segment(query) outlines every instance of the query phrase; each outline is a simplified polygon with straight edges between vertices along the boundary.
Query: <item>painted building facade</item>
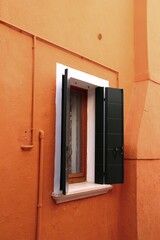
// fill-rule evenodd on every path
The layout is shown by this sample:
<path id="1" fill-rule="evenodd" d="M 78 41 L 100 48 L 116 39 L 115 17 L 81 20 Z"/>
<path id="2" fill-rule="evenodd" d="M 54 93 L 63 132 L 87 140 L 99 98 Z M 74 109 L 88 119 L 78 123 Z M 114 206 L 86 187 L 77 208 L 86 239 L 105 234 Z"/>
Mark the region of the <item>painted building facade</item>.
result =
<path id="1" fill-rule="evenodd" d="M 0 141 L 0 184 L 1 188 L 0 199 L 0 240 L 31 240 L 35 239 L 48 240 L 56 239 L 61 240 L 88 240 L 92 239 L 111 240 L 159 240 L 160 236 L 160 151 L 159 146 L 160 124 L 160 111 L 158 106 L 160 99 L 160 34 L 159 29 L 160 15 L 159 10 L 160 4 L 158 0 L 87 1 L 61 0 L 34 1 L 1 0 L 0 5 L 0 107 L 1 111 L 0 124 L 1 128 Z M 123 88 L 125 101 L 124 110 L 124 137 L 125 141 L 124 184 L 115 185 L 108 193 L 60 204 L 56 204 L 52 196 L 54 181 L 55 134 L 56 114 L 56 63 L 59 63 L 109 81 L 111 87 Z"/>

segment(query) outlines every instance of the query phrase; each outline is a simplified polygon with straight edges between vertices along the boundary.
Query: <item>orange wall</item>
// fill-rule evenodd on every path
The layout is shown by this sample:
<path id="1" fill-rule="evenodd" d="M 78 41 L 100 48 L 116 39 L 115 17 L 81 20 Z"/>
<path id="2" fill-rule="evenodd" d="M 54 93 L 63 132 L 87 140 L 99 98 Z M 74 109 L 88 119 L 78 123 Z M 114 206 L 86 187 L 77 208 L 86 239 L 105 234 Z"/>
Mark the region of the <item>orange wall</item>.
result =
<path id="1" fill-rule="evenodd" d="M 24 0 L 23 2 L 20 0 L 11 1 L 13 0 L 4 1 L 6 0 L 1 0 L 0 7 L 0 17 L 4 20 L 43 38 L 47 39 L 57 44 L 94 60 L 110 67 L 120 72 L 121 78 L 120 83 L 121 87 L 127 86 L 126 96 L 128 100 L 131 89 L 131 83 L 134 79 L 134 68 L 133 64 L 134 60 L 134 54 L 133 43 L 134 39 L 133 18 L 133 12 L 134 6 L 132 1 L 125 0 L 113 2 L 111 1 L 102 0 L 100 5 L 97 0 L 88 1 L 84 0 L 80 1 L 71 0 L 65 1 L 67 0 L 47 0 L 44 4 L 44 0 Z M 98 41 L 98 34 L 102 33 L 102 39 Z"/>
<path id="2" fill-rule="evenodd" d="M 136 183 L 137 181 L 136 207 L 137 211 L 137 234 L 139 240 L 148 240 L 152 239 L 157 240 L 160 238 L 160 190 L 159 186 L 160 178 L 159 170 L 160 164 L 160 151 L 159 146 L 160 126 L 159 128 L 160 117 L 159 104 L 160 100 L 159 65 L 160 57 L 159 34 L 158 22 L 160 21 L 160 15 L 158 10 L 160 6 L 159 0 L 143 0 L 141 1 L 135 0 L 135 16 L 134 20 L 135 36 L 135 82 L 133 87 L 126 127 L 126 157 L 132 161 L 134 161 L 137 166 Z"/>
<path id="3" fill-rule="evenodd" d="M 117 75 L 104 66 L 108 66 L 119 72 L 119 87 L 125 88 L 125 123 L 127 118 L 129 110 L 130 97 L 134 78 L 134 53 L 133 2 L 128 0 L 118 1 L 101 1 L 101 4 L 95 0 L 91 1 L 49 1 L 11 1 L 0 0 L 0 17 L 5 22 L 0 22 L 0 42 L 1 56 L 0 69 L 1 77 L 0 92 L 1 114 L 0 123 L 2 127 L 0 137 L 1 148 L 0 177 L 0 197 L 1 201 L 0 208 L 0 239 L 7 240 L 17 239 L 28 240 L 35 239 L 37 215 L 37 200 L 39 157 L 39 144 L 38 133 L 41 128 L 45 132 L 44 151 L 43 188 L 41 234 L 41 239 L 48 240 L 54 239 L 65 240 L 71 239 L 76 240 L 86 239 L 117 240 L 126 239 L 133 240 L 137 239 L 136 200 L 136 186 L 137 162 L 129 159 L 125 159 L 125 184 L 117 186 L 107 194 L 82 200 L 56 205 L 51 196 L 53 190 L 55 121 L 55 93 L 56 61 L 85 72 L 110 80 L 110 86 L 117 87 Z M 33 51 L 33 35 L 41 37 L 36 39 L 35 60 L 35 115 L 34 148 L 29 151 L 21 151 L 21 145 L 30 143 L 32 91 Z M 6 22 L 14 25 L 32 34 L 27 34 L 3 23 Z M 71 50 L 71 52 L 52 44 L 42 41 L 42 38 Z M 103 34 L 101 41 L 96 37 L 99 33 Z M 80 56 L 84 56 L 94 61 L 87 60 Z M 72 52 L 81 54 L 77 56 Z"/>

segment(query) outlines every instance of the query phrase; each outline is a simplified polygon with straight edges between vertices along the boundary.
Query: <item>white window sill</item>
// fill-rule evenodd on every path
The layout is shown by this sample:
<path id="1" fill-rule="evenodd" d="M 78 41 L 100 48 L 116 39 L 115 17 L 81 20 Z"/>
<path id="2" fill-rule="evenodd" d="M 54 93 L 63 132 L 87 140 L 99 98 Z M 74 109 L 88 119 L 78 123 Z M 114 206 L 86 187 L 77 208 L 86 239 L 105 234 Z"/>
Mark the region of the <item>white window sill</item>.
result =
<path id="1" fill-rule="evenodd" d="M 86 198 L 103 194 L 107 193 L 107 192 L 113 188 L 113 187 L 114 186 L 105 184 L 106 185 L 97 184 L 93 183 L 83 182 L 84 183 L 80 183 L 70 184 L 69 186 L 69 190 L 67 194 L 65 195 L 61 194 L 57 194 L 53 193 L 52 196 L 55 201 L 57 204 L 66 202 L 81 199 Z"/>

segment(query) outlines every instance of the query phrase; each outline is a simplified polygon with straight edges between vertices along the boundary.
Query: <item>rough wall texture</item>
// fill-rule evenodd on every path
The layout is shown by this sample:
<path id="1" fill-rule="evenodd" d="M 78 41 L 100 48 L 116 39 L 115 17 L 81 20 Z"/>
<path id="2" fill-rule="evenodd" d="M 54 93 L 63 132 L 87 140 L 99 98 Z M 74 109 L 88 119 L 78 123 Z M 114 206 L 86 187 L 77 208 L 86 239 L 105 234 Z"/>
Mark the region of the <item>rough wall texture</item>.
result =
<path id="1" fill-rule="evenodd" d="M 60 62 L 73 67 L 110 80 L 110 85 L 116 88 L 117 82 L 116 75 L 105 69 L 105 68 L 84 60 L 57 48 L 38 40 L 36 41 L 35 76 L 35 119 L 34 148 L 30 151 L 25 152 L 21 150 L 21 144 L 30 144 L 31 109 L 32 91 L 33 43 L 32 37 L 16 31 L 1 24 L 1 48 L 5 61 L 1 63 L 1 99 L 2 109 L 1 126 L 7 126 L 2 129 L 1 136 L 2 157 L 1 166 L 1 218 L 0 236 L 5 240 L 10 239 L 35 239 L 38 177 L 39 149 L 38 133 L 39 129 L 43 129 L 45 133 L 43 187 L 43 197 L 41 235 L 42 239 L 50 239 L 54 238 L 63 239 L 98 239 L 117 239 L 117 236 L 131 236 L 132 231 L 128 233 L 120 217 L 122 214 L 126 225 L 128 221 L 127 208 L 134 204 L 135 193 L 134 170 L 132 175 L 127 169 L 132 169 L 132 164 L 126 164 L 126 178 L 130 178 L 130 182 L 126 181 L 126 185 L 122 186 L 116 186 L 110 194 L 68 203 L 57 206 L 51 197 L 53 186 L 54 146 L 55 122 L 55 88 L 56 62 Z M 132 193 L 133 199 L 131 199 L 127 191 L 131 183 L 133 189 Z M 135 228 L 135 216 L 129 219 L 130 224 Z M 121 197 L 127 195 L 128 201 L 124 201 L 125 197 Z"/>
<path id="2" fill-rule="evenodd" d="M 159 189 L 158 182 L 160 182 L 159 168 L 160 158 L 159 140 L 160 130 L 159 124 L 160 114 L 158 105 L 160 100 L 159 69 L 158 67 L 159 63 L 159 54 L 160 48 L 158 43 L 156 42 L 160 40 L 158 25 L 158 21 L 160 21 L 160 15 L 157 9 L 159 6 L 159 1 L 155 0 L 151 2 L 150 0 L 146 1 L 135 1 L 135 83 L 133 88 L 126 128 L 126 139 L 127 145 L 126 150 L 126 154 L 129 159 L 136 159 L 137 163 L 137 235 L 139 240 L 146 239 L 153 239 L 155 240 L 160 238 L 160 216 L 159 193 Z"/>
<path id="3" fill-rule="evenodd" d="M 139 179 L 137 185 L 137 196 L 138 224 L 138 235 L 140 240 L 149 240 L 151 239 L 158 240 L 160 236 L 160 203 L 159 199 L 160 193 L 159 185 L 160 179 L 160 175 L 159 171 L 160 167 L 160 160 L 147 160 L 143 159 L 145 160 L 138 160 L 137 166 L 138 164 L 137 178 Z"/>
<path id="4" fill-rule="evenodd" d="M 64 204 L 56 205 L 51 197 L 53 186 L 55 119 L 55 91 L 56 63 L 58 62 L 105 79 L 110 80 L 110 86 L 117 87 L 117 76 L 102 66 L 86 60 L 63 49 L 37 39 L 36 43 L 35 68 L 35 118 L 34 147 L 31 151 L 23 152 L 19 146 L 30 143 L 31 123 L 33 58 L 33 36 L 15 30 L 0 23 L 0 50 L 1 54 L 0 71 L 1 75 L 0 94 L 1 113 L 0 124 L 1 128 L 0 143 L 0 161 L 0 185 L 1 189 L 0 196 L 0 238 L 4 240 L 24 239 L 29 240 L 35 239 L 37 215 L 37 198 L 39 159 L 39 145 L 38 132 L 41 128 L 45 133 L 43 183 L 41 239 L 48 240 L 54 239 L 65 240 L 71 239 L 84 240 L 97 239 L 106 240 L 151 240 L 158 240 L 160 235 L 159 228 L 159 211 L 160 213 L 158 184 L 160 177 L 158 171 L 160 153 L 158 144 L 159 140 L 159 111 L 157 105 L 160 99 L 159 86 L 159 41 L 158 25 L 160 18 L 158 10 L 159 5 L 158 0 L 130 1 L 126 0 L 120 1 L 90 1 L 62 1 L 54 0 L 40 1 L 0 0 L 0 17 L 7 22 L 27 31 L 53 42 L 81 55 L 119 71 L 119 86 L 125 89 L 125 153 L 126 157 L 125 164 L 125 184 L 116 186 L 108 194 Z M 97 39 L 100 32 L 103 39 Z M 135 13 L 134 11 L 133 1 L 135 5 Z"/>

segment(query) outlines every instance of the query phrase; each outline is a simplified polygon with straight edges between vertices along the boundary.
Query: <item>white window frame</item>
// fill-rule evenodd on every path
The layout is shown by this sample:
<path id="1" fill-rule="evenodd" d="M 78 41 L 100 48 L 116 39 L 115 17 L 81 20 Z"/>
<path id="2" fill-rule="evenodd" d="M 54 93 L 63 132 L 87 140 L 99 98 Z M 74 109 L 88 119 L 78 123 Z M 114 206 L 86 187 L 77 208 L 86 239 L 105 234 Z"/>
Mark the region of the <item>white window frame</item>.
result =
<path id="1" fill-rule="evenodd" d="M 54 182 L 54 191 L 52 195 L 56 201 L 58 203 L 86 197 L 86 192 L 90 192 L 91 196 L 99 194 L 95 193 L 102 192 L 101 194 L 106 192 L 113 187 L 109 185 L 94 184 L 95 178 L 95 87 L 109 87 L 109 81 L 100 78 L 80 71 L 58 63 L 56 65 L 56 120 L 55 143 L 55 159 Z M 60 166 L 61 160 L 60 162 L 61 155 L 60 157 L 61 151 L 61 107 L 62 85 L 62 75 L 64 75 L 65 69 L 68 69 L 68 77 L 70 80 L 70 85 L 71 85 L 86 89 L 88 90 L 87 109 L 87 163 L 86 182 L 80 183 L 69 184 L 69 190 L 66 196 L 62 196 L 60 189 Z M 77 198 L 76 195 L 77 191 L 78 193 Z"/>

